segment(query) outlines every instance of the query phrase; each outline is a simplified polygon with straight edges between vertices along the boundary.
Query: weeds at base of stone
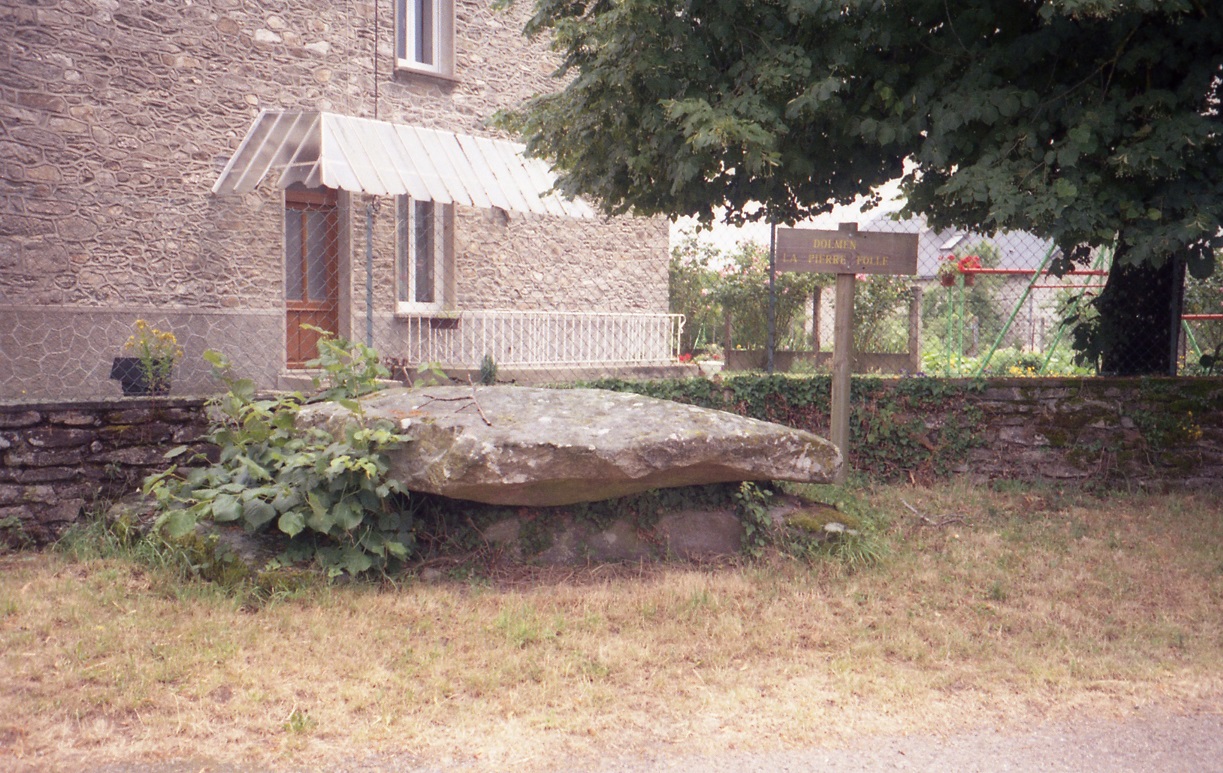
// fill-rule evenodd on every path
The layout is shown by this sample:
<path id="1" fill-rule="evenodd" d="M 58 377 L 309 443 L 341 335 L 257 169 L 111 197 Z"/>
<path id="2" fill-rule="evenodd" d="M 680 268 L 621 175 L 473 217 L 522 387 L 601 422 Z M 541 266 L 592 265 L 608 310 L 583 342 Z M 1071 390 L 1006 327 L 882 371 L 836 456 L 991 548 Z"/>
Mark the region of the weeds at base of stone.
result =
<path id="1" fill-rule="evenodd" d="M 806 561 L 831 559 L 851 571 L 874 565 L 883 560 L 890 552 L 887 534 L 890 521 L 886 514 L 873 507 L 862 494 L 865 483 L 850 481 L 840 485 L 824 485 L 783 483 L 778 485 L 781 491 L 809 503 L 826 507 L 832 512 L 815 516 L 799 516 L 791 521 L 777 538 L 778 546 L 787 554 Z M 828 529 L 829 524 L 840 524 L 841 529 Z"/>
<path id="2" fill-rule="evenodd" d="M 28 549 L 34 546 L 34 541 L 26 531 L 23 524 L 18 516 L 12 515 L 0 519 L 0 553 L 11 551 L 18 551 Z"/>
<path id="3" fill-rule="evenodd" d="M 133 515 L 126 513 L 116 518 L 108 517 L 104 510 L 95 510 L 81 521 L 68 528 L 52 548 L 76 561 L 117 559 L 130 562 L 163 576 L 168 587 L 177 596 L 186 586 L 196 583 L 219 590 L 222 594 L 233 598 L 246 608 L 256 608 L 274 600 L 291 597 L 324 580 L 320 574 L 296 567 L 283 566 L 263 569 L 250 568 L 217 534 L 193 532 L 179 538 L 170 538 L 157 531 L 148 529 Z"/>

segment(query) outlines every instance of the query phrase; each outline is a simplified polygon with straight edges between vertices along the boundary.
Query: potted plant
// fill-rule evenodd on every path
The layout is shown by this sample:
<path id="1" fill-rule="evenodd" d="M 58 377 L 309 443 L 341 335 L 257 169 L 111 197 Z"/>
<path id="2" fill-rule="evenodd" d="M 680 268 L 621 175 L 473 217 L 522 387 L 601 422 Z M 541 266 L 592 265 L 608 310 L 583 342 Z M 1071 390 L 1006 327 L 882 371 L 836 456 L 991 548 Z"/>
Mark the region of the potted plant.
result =
<path id="1" fill-rule="evenodd" d="M 124 395 L 163 395 L 169 392 L 173 367 L 184 356 L 184 352 L 173 333 L 155 328 L 143 319 L 137 319 L 134 331 L 122 348 L 128 355 L 114 358 L 110 378 L 119 381 Z"/>
<path id="2" fill-rule="evenodd" d="M 963 276 L 964 284 L 968 286 L 973 284 L 975 276 L 972 271 L 982 267 L 979 257 L 975 255 L 959 257 L 948 255 L 940 259 L 937 275 L 942 286 L 948 287 L 955 286 L 957 276 Z"/>
<path id="3" fill-rule="evenodd" d="M 722 371 L 724 364 L 722 360 L 722 347 L 716 344 L 712 343 L 706 345 L 702 351 L 696 354 L 694 359 L 702 375 L 708 376 L 712 376 Z"/>

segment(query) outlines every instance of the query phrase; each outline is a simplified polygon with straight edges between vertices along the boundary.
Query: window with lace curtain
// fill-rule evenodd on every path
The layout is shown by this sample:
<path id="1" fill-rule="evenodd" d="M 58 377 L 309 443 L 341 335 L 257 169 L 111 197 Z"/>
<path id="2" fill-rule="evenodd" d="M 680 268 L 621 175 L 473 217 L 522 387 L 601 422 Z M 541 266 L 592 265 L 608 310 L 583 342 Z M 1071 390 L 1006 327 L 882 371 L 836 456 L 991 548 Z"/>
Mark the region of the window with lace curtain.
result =
<path id="1" fill-rule="evenodd" d="M 444 310 L 449 307 L 447 295 L 448 279 L 452 272 L 452 232 L 453 206 L 401 196 L 397 200 L 397 307 L 400 312 L 414 313 Z"/>
<path id="2" fill-rule="evenodd" d="M 453 0 L 396 0 L 396 66 L 400 69 L 434 74 L 448 77 L 454 75 L 454 9 Z"/>

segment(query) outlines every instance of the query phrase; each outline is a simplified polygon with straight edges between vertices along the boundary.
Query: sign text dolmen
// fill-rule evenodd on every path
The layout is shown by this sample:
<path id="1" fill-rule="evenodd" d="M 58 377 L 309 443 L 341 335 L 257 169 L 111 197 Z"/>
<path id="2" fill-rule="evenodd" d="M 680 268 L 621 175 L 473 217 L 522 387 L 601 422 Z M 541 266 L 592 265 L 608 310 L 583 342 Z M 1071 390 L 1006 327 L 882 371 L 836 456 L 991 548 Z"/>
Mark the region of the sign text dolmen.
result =
<path id="1" fill-rule="evenodd" d="M 778 228 L 776 236 L 776 270 L 783 272 L 796 272 L 850 274 L 901 274 L 914 275 L 917 271 L 918 234 L 813 230 Z"/>

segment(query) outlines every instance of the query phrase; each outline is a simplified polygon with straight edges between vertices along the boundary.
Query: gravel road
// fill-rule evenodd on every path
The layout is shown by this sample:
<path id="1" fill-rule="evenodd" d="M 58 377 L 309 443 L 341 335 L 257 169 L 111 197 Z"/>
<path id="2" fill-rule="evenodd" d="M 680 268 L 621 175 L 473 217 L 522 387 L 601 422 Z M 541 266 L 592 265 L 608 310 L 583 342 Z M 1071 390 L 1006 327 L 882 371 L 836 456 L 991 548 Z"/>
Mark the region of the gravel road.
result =
<path id="1" fill-rule="evenodd" d="M 836 773 L 878 773 L 884 771 L 927 771 L 968 773 L 1223 773 L 1223 705 L 1184 716 L 1149 709 L 1122 720 L 1085 719 L 1077 722 L 1042 724 L 1026 732 L 982 730 L 939 737 L 919 736 L 871 737 L 850 748 L 816 748 L 770 752 L 732 752 L 715 755 L 694 754 L 673 748 L 643 757 L 561 761 L 546 769 L 549 773 L 649 773 L 678 771 L 698 773 L 807 773 L 813 771 Z M 411 757 L 372 757 L 333 768 L 334 773 L 441 773 L 494 770 L 486 763 L 477 765 L 423 766 Z M 94 773 L 247 773 L 261 768 L 200 760 L 148 765 L 113 765 L 73 768 Z M 538 767 L 527 765 L 515 769 L 539 771 Z"/>
<path id="2" fill-rule="evenodd" d="M 683 756 L 638 760 L 617 760 L 582 769 L 594 773 L 630 773 L 664 771 L 699 771 L 703 773 L 775 773 L 821 771 L 853 773 L 873 773 L 885 771 L 930 771 L 964 773 L 1223 773 L 1223 706 L 1219 712 L 1182 716 L 1143 714 L 1121 721 L 1092 721 L 1044 725 L 1023 733 L 979 731 L 938 738 L 915 736 L 874 738 L 850 749 L 821 748 L 768 753 L 733 753 L 716 756 Z"/>

